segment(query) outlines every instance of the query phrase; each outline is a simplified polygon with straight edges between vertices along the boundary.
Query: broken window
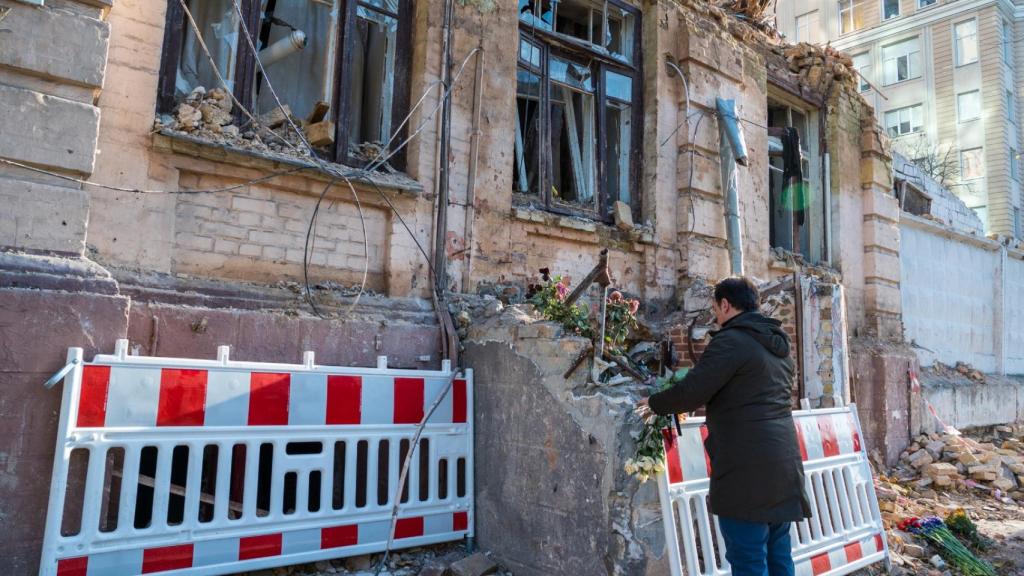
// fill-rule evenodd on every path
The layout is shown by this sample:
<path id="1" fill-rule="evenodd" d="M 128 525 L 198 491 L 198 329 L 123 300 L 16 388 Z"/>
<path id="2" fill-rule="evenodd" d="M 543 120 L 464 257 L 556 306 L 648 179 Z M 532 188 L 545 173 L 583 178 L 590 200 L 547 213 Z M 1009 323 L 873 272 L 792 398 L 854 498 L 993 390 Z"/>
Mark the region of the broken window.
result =
<path id="1" fill-rule="evenodd" d="M 614 1 L 567 0 L 551 3 L 538 0 L 519 0 L 520 44 L 518 51 L 514 183 L 514 188 L 524 201 L 533 201 L 553 210 L 610 219 L 613 202 L 622 201 L 635 208 L 639 205 L 637 195 L 640 116 L 640 90 L 636 60 L 639 43 L 639 15 L 636 10 Z"/>
<path id="2" fill-rule="evenodd" d="M 955 25 L 954 30 L 956 61 L 957 66 L 973 63 L 978 60 L 977 27 L 977 20 L 969 20 Z"/>
<path id="3" fill-rule="evenodd" d="M 983 148 L 977 148 L 962 150 L 960 154 L 960 172 L 962 180 L 968 180 L 979 179 L 984 176 Z"/>
<path id="4" fill-rule="evenodd" d="M 814 263 L 827 259 L 825 252 L 825 201 L 821 174 L 820 133 L 817 111 L 813 108 L 800 106 L 778 97 L 768 101 L 769 165 L 769 194 L 771 210 L 769 221 L 771 246 L 801 254 L 807 262 Z"/>
<path id="5" fill-rule="evenodd" d="M 885 114 L 885 127 L 890 137 L 894 138 L 921 131 L 923 124 L 923 106 L 920 104 L 888 111 Z"/>
<path id="6" fill-rule="evenodd" d="M 871 0 L 839 0 L 840 34 L 847 34 L 862 29 L 865 25 L 865 18 L 868 5 Z"/>
<path id="7" fill-rule="evenodd" d="M 908 80 L 917 78 L 921 76 L 921 57 L 918 37 L 909 39 L 882 47 L 883 71 L 883 79 L 885 86 Z"/>
<path id="8" fill-rule="evenodd" d="M 211 53 L 212 59 L 203 52 L 183 10 L 177 2 L 168 3 L 168 29 L 161 72 L 160 112 L 171 112 L 182 98 L 199 86 L 209 89 L 222 87 L 212 69 L 215 64 L 237 99 L 256 115 L 277 113 L 278 107 L 270 86 L 323 155 L 336 161 L 359 165 L 369 159 L 359 155 L 364 143 L 377 150 L 391 138 L 408 105 L 408 78 L 409 32 L 411 28 L 411 0 L 239 0 L 241 18 L 233 0 L 190 0 L 187 5 Z M 248 28 L 267 76 L 263 75 L 243 32 Z"/>

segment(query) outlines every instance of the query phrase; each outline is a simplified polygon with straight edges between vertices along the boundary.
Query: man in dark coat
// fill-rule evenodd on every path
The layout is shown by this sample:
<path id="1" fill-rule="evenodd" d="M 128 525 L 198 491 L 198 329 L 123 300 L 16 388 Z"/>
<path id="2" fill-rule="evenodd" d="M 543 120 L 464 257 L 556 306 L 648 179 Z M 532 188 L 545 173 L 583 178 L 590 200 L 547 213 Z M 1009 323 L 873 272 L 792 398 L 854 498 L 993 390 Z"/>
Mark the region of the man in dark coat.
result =
<path id="1" fill-rule="evenodd" d="M 802 461 L 791 410 L 791 393 L 795 370 L 788 337 L 778 322 L 759 313 L 759 292 L 748 278 L 727 278 L 715 286 L 713 309 L 720 330 L 712 333 L 712 339 L 695 367 L 676 386 L 640 401 L 640 411 L 650 410 L 661 415 L 689 412 L 706 405 L 707 440 L 704 445 L 711 460 L 710 498 L 712 511 L 718 516 L 733 576 L 788 576 L 794 574 L 790 533 L 791 523 L 810 517 L 810 506 L 805 494 Z"/>

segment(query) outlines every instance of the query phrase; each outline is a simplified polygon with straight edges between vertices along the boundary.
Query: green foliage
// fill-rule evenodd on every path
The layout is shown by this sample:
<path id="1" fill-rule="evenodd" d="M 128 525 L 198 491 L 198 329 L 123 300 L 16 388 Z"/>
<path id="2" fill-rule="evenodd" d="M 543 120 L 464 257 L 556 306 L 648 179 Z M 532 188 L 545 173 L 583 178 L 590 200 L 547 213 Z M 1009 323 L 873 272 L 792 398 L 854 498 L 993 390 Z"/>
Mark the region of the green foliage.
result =
<path id="1" fill-rule="evenodd" d="M 639 306 L 639 301 L 634 299 L 626 299 L 617 289 L 608 296 L 606 307 L 605 345 L 614 353 L 625 353 L 624 346 L 631 330 L 637 329 L 637 320 L 636 316 Z"/>
<path id="2" fill-rule="evenodd" d="M 532 286 L 532 294 L 529 300 L 537 309 L 545 319 L 560 323 L 568 331 L 586 337 L 592 337 L 592 330 L 588 307 L 578 304 L 567 305 L 565 299 L 569 292 L 568 286 L 561 276 L 550 277 L 545 273 L 544 284 Z"/>

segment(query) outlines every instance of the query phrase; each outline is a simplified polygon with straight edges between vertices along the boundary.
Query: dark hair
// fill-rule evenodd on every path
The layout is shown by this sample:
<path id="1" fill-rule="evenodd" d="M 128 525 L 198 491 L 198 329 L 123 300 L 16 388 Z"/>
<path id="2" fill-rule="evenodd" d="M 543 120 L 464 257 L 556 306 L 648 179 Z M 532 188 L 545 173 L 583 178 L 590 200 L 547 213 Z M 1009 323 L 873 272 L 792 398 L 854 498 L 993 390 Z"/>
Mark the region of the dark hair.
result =
<path id="1" fill-rule="evenodd" d="M 753 282 L 748 278 L 744 277 L 731 277 L 720 281 L 716 285 L 714 291 L 714 298 L 716 302 L 726 299 L 732 306 L 743 311 L 755 311 L 759 309 L 759 293 L 757 288 Z"/>

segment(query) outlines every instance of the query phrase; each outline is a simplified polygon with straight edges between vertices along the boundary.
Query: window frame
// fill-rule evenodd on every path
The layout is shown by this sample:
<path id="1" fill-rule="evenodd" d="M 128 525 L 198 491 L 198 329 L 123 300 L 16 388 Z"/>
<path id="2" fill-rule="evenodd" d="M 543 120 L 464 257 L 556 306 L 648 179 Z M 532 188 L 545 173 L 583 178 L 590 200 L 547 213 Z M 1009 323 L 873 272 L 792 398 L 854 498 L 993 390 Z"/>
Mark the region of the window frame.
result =
<path id="1" fill-rule="evenodd" d="M 585 41 L 534 25 L 517 18 L 518 23 L 516 70 L 527 70 L 538 77 L 540 82 L 539 139 L 546 146 L 550 146 L 552 137 L 551 116 L 554 109 L 552 105 L 550 60 L 553 56 L 576 64 L 589 66 L 594 82 L 594 120 L 596 165 L 594 203 L 592 207 L 562 201 L 553 197 L 552 190 L 554 176 L 552 155 L 541 153 L 538 165 L 537 189 L 521 193 L 515 186 L 513 176 L 513 201 L 519 205 L 539 204 L 544 210 L 563 215 L 579 216 L 607 223 L 614 222 L 614 204 L 619 198 L 613 198 L 606 180 L 608 172 L 608 127 L 604 112 L 610 99 L 617 102 L 621 99 L 608 96 L 606 75 L 609 71 L 632 77 L 630 146 L 629 157 L 629 205 L 635 218 L 641 213 L 642 201 L 643 84 L 642 11 L 619 0 L 608 0 L 608 4 L 629 13 L 634 19 L 632 46 L 633 63 L 628 63 L 585 46 Z M 525 41 L 539 51 L 540 67 L 522 60 L 521 45 Z M 518 162 L 513 152 L 513 162 Z"/>
<path id="2" fill-rule="evenodd" d="M 982 97 L 980 89 L 963 91 L 956 94 L 956 103 L 957 123 L 963 123 L 979 120 L 982 116 Z M 977 103 L 977 108 L 974 116 L 965 117 L 961 105 L 961 97 L 972 95 L 975 95 Z"/>
<path id="3" fill-rule="evenodd" d="M 772 163 L 772 158 L 768 157 L 769 189 L 769 246 L 801 254 L 809 263 L 816 264 L 831 262 L 830 243 L 826 237 L 829 227 L 826 220 L 828 214 L 826 204 L 832 200 L 826 197 L 824 162 L 822 147 L 825 130 L 823 108 L 799 98 L 784 88 L 770 84 L 766 105 L 769 135 L 783 128 L 771 125 L 771 108 L 786 108 L 788 119 L 787 124 L 792 125 L 794 112 L 799 113 L 806 123 L 805 128 L 806 138 L 801 138 L 801 151 L 806 154 L 807 169 L 803 175 L 806 186 L 811 188 L 811 193 L 806 196 L 805 221 L 801 227 L 806 229 L 808 246 L 803 245 L 803 231 L 798 243 L 794 228 L 798 225 L 792 215 L 790 216 L 789 247 L 776 245 L 777 229 L 775 191 L 771 183 L 773 170 L 778 170 Z M 813 259 L 814 252 L 818 252 L 818 259 Z"/>
<path id="4" fill-rule="evenodd" d="M 919 103 L 887 110 L 883 113 L 883 123 L 887 135 L 892 139 L 896 139 L 915 134 L 922 133 L 924 124 L 924 107 L 922 103 Z M 890 132 L 888 120 L 889 114 L 896 114 L 897 122 L 896 127 L 903 125 L 898 114 L 905 111 L 911 115 L 909 120 L 910 128 L 909 132 L 901 132 L 895 135 Z M 913 121 L 913 112 L 915 108 L 920 108 L 921 120 L 921 124 L 915 128 Z"/>
<path id="5" fill-rule="evenodd" d="M 939 2 L 936 0 L 917 0 L 917 9 L 920 10 L 926 9 L 936 5 Z"/>
<path id="6" fill-rule="evenodd" d="M 880 0 L 880 21 L 883 22 L 900 17 L 901 15 L 901 0 Z M 886 3 L 890 1 L 894 1 L 896 6 L 896 13 L 890 16 L 886 16 Z"/>
<path id="7" fill-rule="evenodd" d="M 977 18 L 970 18 L 953 24 L 952 30 L 954 47 L 954 66 L 959 67 L 974 64 L 980 61 L 980 47 L 978 41 L 978 22 Z M 975 55 L 974 59 L 970 61 L 962 61 L 962 55 L 960 47 L 960 38 L 957 33 L 957 29 L 961 26 L 971 23 L 974 27 L 974 33 L 965 37 L 973 37 L 973 42 L 975 47 L 974 51 Z"/>
<path id="8" fill-rule="evenodd" d="M 974 147 L 967 149 L 960 150 L 959 160 L 960 176 L 961 181 L 974 182 L 984 179 L 986 175 L 986 169 L 984 161 L 984 147 Z M 965 154 L 978 151 L 980 170 L 980 175 L 969 178 L 965 176 L 964 163 Z"/>
<path id="9" fill-rule="evenodd" d="M 873 61 L 872 52 L 869 50 L 853 55 L 851 58 L 853 62 L 857 77 L 856 79 L 859 93 L 865 93 L 871 91 L 872 87 L 868 78 L 873 67 Z M 862 57 L 867 58 L 868 63 L 858 68 L 856 64 L 858 59 Z"/>
<path id="10" fill-rule="evenodd" d="M 351 166 L 360 166 L 366 163 L 350 155 L 348 148 L 348 118 L 352 112 L 346 87 L 348 86 L 358 8 L 361 4 L 377 12 L 390 13 L 365 0 L 340 0 L 339 20 L 334 45 L 342 48 L 335 50 L 331 86 L 331 117 L 335 123 L 335 142 L 331 147 L 327 160 Z M 176 104 L 175 85 L 184 35 L 194 33 L 180 3 L 172 0 L 167 3 L 164 36 L 158 82 L 157 113 L 173 113 Z M 399 8 L 397 13 L 392 14 L 398 21 L 391 116 L 391 127 L 397 127 L 408 112 L 410 95 L 413 10 L 413 0 L 397 0 Z M 239 37 L 236 57 L 233 94 L 245 107 L 254 113 L 255 85 L 258 69 L 255 56 L 243 36 L 243 29 L 240 25 L 237 31 Z M 253 43 L 259 50 L 261 19 L 260 0 L 239 0 L 243 18 Z M 403 147 L 388 162 L 401 170 L 406 165 L 406 151 Z M 395 141 L 401 142 L 409 129 L 406 125 L 395 136 Z M 236 106 L 233 114 L 240 120 L 240 111 Z"/>
<path id="11" fill-rule="evenodd" d="M 838 31 L 840 36 L 854 33 L 861 29 L 856 27 L 855 13 L 858 2 L 858 0 L 838 0 L 839 10 L 838 9 L 839 23 L 839 29 Z M 847 14 L 850 26 L 849 30 L 844 30 L 844 12 Z M 848 4 L 848 8 L 844 8 L 844 4 Z"/>
<path id="12" fill-rule="evenodd" d="M 915 35 L 892 42 L 881 47 L 882 67 L 882 82 L 883 86 L 891 86 L 905 82 L 916 80 L 922 77 L 922 60 L 921 37 Z M 916 50 L 907 52 L 893 58 L 886 59 L 886 50 L 915 41 L 917 45 Z M 898 63 L 901 58 L 907 58 L 907 63 L 906 67 L 908 76 L 902 79 L 898 78 L 899 65 Z M 891 82 L 887 76 L 888 62 L 895 61 L 896 77 Z M 915 60 L 913 59 L 916 54 L 916 66 L 913 66 Z"/>
<path id="13" fill-rule="evenodd" d="M 820 14 L 818 9 L 814 9 L 795 16 L 794 39 L 796 43 L 804 42 L 811 43 L 815 43 L 811 38 L 814 34 L 810 31 L 809 21 L 807 22 L 807 38 L 801 38 L 800 31 L 801 19 L 814 15 L 816 23 L 820 26 Z"/>
<path id="14" fill-rule="evenodd" d="M 1016 182 L 1020 182 L 1020 165 L 1018 156 L 1019 152 L 1012 146 L 1008 146 L 1009 164 L 1011 179 Z"/>

